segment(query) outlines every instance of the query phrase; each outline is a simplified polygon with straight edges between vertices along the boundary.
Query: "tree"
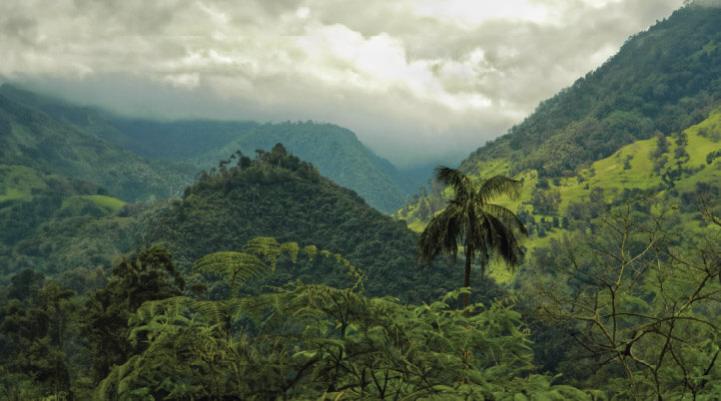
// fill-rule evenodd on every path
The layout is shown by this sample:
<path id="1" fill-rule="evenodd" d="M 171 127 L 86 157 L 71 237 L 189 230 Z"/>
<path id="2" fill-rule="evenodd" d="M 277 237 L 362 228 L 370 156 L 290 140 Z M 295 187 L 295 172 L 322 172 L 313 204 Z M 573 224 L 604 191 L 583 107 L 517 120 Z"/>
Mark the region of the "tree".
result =
<path id="1" fill-rule="evenodd" d="M 182 276 L 176 271 L 170 254 L 161 247 L 156 246 L 143 250 L 121 261 L 113 269 L 108 285 L 90 296 L 86 306 L 86 333 L 92 350 L 95 380 L 98 381 L 106 376 L 112 367 L 125 361 L 132 352 L 131 345 L 128 340 L 127 318 L 133 313 L 146 301 L 159 300 L 181 295 L 185 286 Z"/>
<path id="2" fill-rule="evenodd" d="M 670 212 L 657 209 L 652 213 L 641 213 L 628 206 L 611 211 L 602 220 L 603 224 L 595 235 L 580 232 L 553 245 L 543 260 L 536 260 L 538 267 L 554 272 L 552 280 L 537 276 L 516 279 L 533 295 L 527 298 L 537 304 L 530 306 L 554 333 L 553 337 L 537 342 L 544 351 L 550 349 L 560 374 L 566 377 L 578 376 L 574 382 L 604 383 L 607 391 L 620 399 L 639 400 L 715 400 L 721 390 L 721 348 L 717 340 L 721 334 L 718 316 L 721 309 L 721 255 L 717 245 L 718 231 L 709 230 L 704 237 L 687 242 L 679 239 L 691 236 Z M 701 212 L 714 226 L 721 224 L 705 207 Z M 529 269 L 532 275 L 540 269 Z"/>
<path id="3" fill-rule="evenodd" d="M 485 276 L 485 267 L 492 256 L 496 254 L 512 266 L 517 265 L 522 257 L 523 253 L 518 240 L 518 233 L 526 235 L 526 229 L 518 217 L 508 209 L 490 201 L 501 195 L 516 196 L 521 182 L 502 176 L 495 176 L 484 182 L 478 187 L 464 174 L 458 170 L 441 166 L 436 169 L 436 180 L 449 186 L 454 190 L 454 197 L 445 209 L 432 219 L 422 234 L 420 240 L 421 259 L 428 263 L 441 253 L 448 253 L 456 257 L 460 246 L 464 246 L 465 258 L 465 266 L 464 287 L 470 287 L 470 274 L 473 261 L 478 254 L 481 270 L 481 277 Z M 464 294 L 464 307 L 469 305 L 469 294 Z"/>
<path id="4" fill-rule="evenodd" d="M 99 401 L 134 400 L 220 401 L 225 400 L 365 400 L 549 400 L 591 401 L 593 393 L 554 383 L 556 379 L 536 373 L 529 340 L 518 313 L 500 303 L 487 306 L 475 304 L 472 316 L 449 306 L 462 291 L 455 291 L 437 301 L 419 306 L 405 305 L 393 298 L 368 298 L 358 289 L 294 283 L 260 295 L 214 301 L 201 301 L 187 297 L 177 297 L 144 303 L 130 318 L 130 338 L 133 343 L 147 342 L 145 349 L 114 369 L 97 388 L 95 399 Z M 215 309 L 226 310 L 229 303 L 239 306 L 232 315 L 218 314 Z M 225 325 L 223 319 L 232 318 L 232 324 Z"/>

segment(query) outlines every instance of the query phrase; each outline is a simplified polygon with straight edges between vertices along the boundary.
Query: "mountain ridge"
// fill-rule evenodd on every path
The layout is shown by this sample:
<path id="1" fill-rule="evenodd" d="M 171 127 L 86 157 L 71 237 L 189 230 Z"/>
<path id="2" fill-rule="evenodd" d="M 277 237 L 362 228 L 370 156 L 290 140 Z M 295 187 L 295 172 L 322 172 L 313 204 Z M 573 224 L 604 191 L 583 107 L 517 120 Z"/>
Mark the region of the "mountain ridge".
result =
<path id="1" fill-rule="evenodd" d="M 194 173 L 214 167 L 219 161 L 227 158 L 239 149 L 250 155 L 257 149 L 270 150 L 275 143 L 283 143 L 295 154 L 314 163 L 324 175 L 362 195 L 371 205 L 388 214 L 403 205 L 409 198 L 428 178 L 429 171 L 400 170 L 387 160 L 375 154 L 360 141 L 354 132 L 334 124 L 309 122 L 261 123 L 249 121 L 183 120 L 156 120 L 121 117 L 96 108 L 77 106 L 67 102 L 27 91 L 9 84 L 0 87 L 0 92 L 18 101 L 42 111 L 59 121 L 67 123 L 76 128 L 172 170 L 177 170 L 185 179 L 183 184 L 191 184 Z"/>

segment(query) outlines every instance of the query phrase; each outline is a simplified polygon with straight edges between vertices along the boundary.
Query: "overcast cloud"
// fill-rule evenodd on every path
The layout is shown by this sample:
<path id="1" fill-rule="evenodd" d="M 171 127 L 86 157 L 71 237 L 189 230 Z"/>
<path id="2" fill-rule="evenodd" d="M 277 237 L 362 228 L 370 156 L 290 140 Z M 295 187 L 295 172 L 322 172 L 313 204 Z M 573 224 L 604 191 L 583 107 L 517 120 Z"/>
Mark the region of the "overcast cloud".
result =
<path id="1" fill-rule="evenodd" d="M 210 117 L 280 121 L 289 120 L 316 120 L 336 123 L 355 130 L 360 139 L 381 155 L 401 165 L 462 156 L 500 134 L 532 112 L 537 104 L 599 65 L 617 51 L 627 37 L 670 15 L 683 0 L 201 0 L 57 0 L 53 1 L 3 0 L 0 4 L 0 79 L 22 82 L 89 104 L 98 104 L 124 113 L 171 117 Z"/>

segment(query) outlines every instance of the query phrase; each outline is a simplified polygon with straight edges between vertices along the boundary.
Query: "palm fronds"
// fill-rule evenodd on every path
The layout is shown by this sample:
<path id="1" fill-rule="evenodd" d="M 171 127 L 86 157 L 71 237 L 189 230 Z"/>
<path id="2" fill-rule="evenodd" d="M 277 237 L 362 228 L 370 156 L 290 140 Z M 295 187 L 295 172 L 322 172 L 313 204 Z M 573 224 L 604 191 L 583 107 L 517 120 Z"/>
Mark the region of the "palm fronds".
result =
<path id="1" fill-rule="evenodd" d="M 494 198 L 504 195 L 515 197 L 519 192 L 522 182 L 503 176 L 495 176 L 485 181 L 477 188 L 470 179 L 461 171 L 440 165 L 436 170 L 436 179 L 452 188 L 455 194 L 445 209 L 432 218 L 420 238 L 420 259 L 428 264 L 441 253 L 449 254 L 456 258 L 461 245 L 466 249 L 466 278 L 469 274 L 473 259 L 479 254 L 483 275 L 485 266 L 493 255 L 498 256 L 512 266 L 517 265 L 523 256 L 522 248 L 519 243 L 519 236 L 527 233 L 522 222 L 511 210 L 491 202 Z"/>
<path id="2" fill-rule="evenodd" d="M 518 196 L 522 185 L 521 181 L 512 179 L 508 177 L 497 175 L 483 182 L 483 183 L 477 193 L 478 198 L 485 204 L 500 196 L 507 196 L 514 198 Z"/>
<path id="3" fill-rule="evenodd" d="M 450 168 L 445 166 L 438 166 L 435 171 L 435 179 L 442 183 L 453 188 L 455 192 L 456 199 L 467 199 L 471 194 L 469 191 L 472 187 L 471 183 L 467 176 L 459 170 Z"/>

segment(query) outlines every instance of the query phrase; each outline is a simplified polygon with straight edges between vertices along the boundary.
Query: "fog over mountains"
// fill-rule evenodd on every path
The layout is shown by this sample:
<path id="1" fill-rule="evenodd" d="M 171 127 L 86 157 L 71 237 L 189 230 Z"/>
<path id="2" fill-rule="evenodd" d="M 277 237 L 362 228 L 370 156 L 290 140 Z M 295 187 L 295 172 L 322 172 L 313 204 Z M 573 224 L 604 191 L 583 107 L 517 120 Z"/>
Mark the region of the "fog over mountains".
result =
<path id="1" fill-rule="evenodd" d="M 614 54 L 629 35 L 645 29 L 680 6 L 683 0 L 606 0 L 542 1 L 514 0 L 492 5 L 466 0 L 436 1 L 284 1 L 252 0 L 234 6 L 222 1 L 96 2 L 63 0 L 41 8 L 36 2 L 3 2 L 0 7 L 1 54 L 0 77 L 78 101 L 140 116 L 232 118 L 262 121 L 311 120 L 335 123 L 357 132 L 361 141 L 381 156 L 403 166 L 432 161 L 458 161 L 472 149 L 501 134 L 532 111 L 538 102 L 567 86 Z"/>

